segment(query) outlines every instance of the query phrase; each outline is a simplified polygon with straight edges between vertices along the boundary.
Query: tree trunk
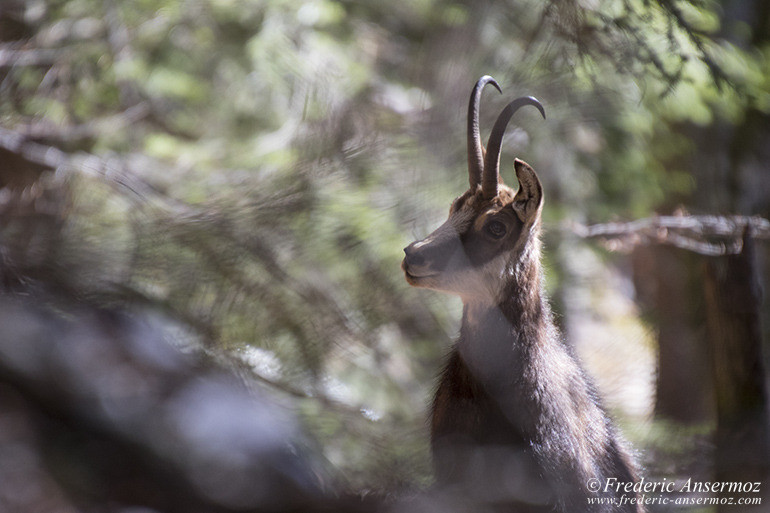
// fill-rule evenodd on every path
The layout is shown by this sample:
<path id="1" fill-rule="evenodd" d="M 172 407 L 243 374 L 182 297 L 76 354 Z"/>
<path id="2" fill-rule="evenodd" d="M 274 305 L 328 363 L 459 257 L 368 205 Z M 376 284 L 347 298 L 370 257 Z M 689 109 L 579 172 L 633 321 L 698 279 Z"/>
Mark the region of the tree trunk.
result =
<path id="1" fill-rule="evenodd" d="M 696 313 L 697 307 L 692 298 L 697 295 L 693 276 L 694 268 L 693 261 L 698 257 L 679 249 L 659 245 L 655 246 L 642 246 L 636 249 L 633 256 L 634 277 L 638 300 L 647 315 L 653 318 L 658 330 L 658 368 L 656 388 L 655 416 L 687 424 L 700 423 L 712 419 L 714 414 L 713 395 L 713 385 L 703 333 L 697 327 Z"/>
<path id="2" fill-rule="evenodd" d="M 760 312 L 761 292 L 755 263 L 753 242 L 748 231 L 744 234 L 744 245 L 741 254 L 711 259 L 706 266 L 704 287 L 707 313 L 707 324 L 714 374 L 717 414 L 715 480 L 719 482 L 762 482 L 763 502 L 767 503 L 766 479 L 770 473 L 770 435 L 768 431 L 768 409 L 762 349 L 762 332 Z M 720 511 L 760 511 L 762 506 L 734 506 L 720 506 Z M 755 498 L 761 495 L 756 493 L 725 493 L 725 497 L 733 497 L 736 504 L 741 497 Z"/>

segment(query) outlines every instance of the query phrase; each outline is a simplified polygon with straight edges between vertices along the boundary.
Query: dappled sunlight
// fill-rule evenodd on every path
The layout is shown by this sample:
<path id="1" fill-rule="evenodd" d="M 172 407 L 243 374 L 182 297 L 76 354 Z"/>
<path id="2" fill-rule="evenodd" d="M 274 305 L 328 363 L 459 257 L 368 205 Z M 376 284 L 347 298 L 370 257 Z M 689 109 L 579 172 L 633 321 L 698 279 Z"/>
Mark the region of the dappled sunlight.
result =
<path id="1" fill-rule="evenodd" d="M 423 240 L 446 220 L 449 205 L 468 188 L 467 97 L 478 76 L 494 75 L 502 92 L 488 86 L 478 98 L 480 137 L 486 144 L 497 116 L 513 98 L 535 96 L 548 114 L 544 121 L 529 99 L 503 132 L 499 170 L 509 200 L 518 188 L 514 158 L 532 165 L 543 188 L 543 283 L 562 339 L 549 324 L 547 338 L 566 343 L 565 353 L 540 369 L 556 388 L 566 389 L 573 348 L 604 406 L 654 479 L 765 479 L 768 456 L 766 368 L 770 313 L 760 291 L 769 287 L 770 36 L 760 0 L 736 6 L 690 0 L 502 1 L 170 0 L 0 0 L 0 408 L 0 509 L 67 513 L 87 510 L 216 512 L 243 511 L 487 511 L 512 498 L 539 495 L 530 451 L 472 446 L 462 457 L 489 482 L 436 486 L 429 422 L 436 381 L 461 330 L 464 303 L 456 296 L 409 286 L 401 267 L 409 242 Z M 472 247 L 452 264 L 493 263 L 435 287 L 459 294 L 498 298 L 512 248 L 501 257 Z M 481 375 L 509 362 L 481 352 Z M 571 440 L 544 429 L 543 447 Z M 559 420 L 588 434 L 592 427 L 572 417 Z M 591 391 L 586 403 L 572 396 L 573 414 L 595 401 Z M 510 366 L 500 383 L 522 378 Z M 653 503 L 651 513 L 674 509 Z"/>

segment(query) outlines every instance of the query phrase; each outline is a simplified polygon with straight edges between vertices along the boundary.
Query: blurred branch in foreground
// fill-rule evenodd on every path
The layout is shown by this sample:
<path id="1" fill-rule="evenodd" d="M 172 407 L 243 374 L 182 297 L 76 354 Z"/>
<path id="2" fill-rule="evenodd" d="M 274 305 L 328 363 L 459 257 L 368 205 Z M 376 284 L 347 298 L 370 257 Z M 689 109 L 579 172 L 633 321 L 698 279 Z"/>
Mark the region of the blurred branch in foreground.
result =
<path id="1" fill-rule="evenodd" d="M 707 256 L 733 255 L 741 252 L 743 245 L 742 239 L 744 231 L 749 227 L 752 238 L 770 240 L 770 220 L 756 216 L 705 216 L 658 216 L 627 222 L 618 222 L 590 225 L 586 226 L 579 223 L 566 223 L 563 227 L 582 238 L 601 239 L 604 247 L 611 251 L 628 253 L 638 245 L 661 244 L 673 246 Z"/>
<path id="2" fill-rule="evenodd" d="M 151 312 L 111 310 L 76 302 L 66 295 L 37 291 L 31 301 L 0 297 L 0 413 L 0 446 L 5 462 L 0 473 L 0 504 L 15 511 L 76 511 L 79 507 L 115 510 L 116 505 L 139 505 L 166 512 L 291 511 L 321 511 L 326 504 L 311 466 L 296 445 L 301 439 L 296 420 L 285 410 L 262 395 L 250 394 L 228 373 L 178 350 L 168 343 L 183 337 L 184 327 Z M 9 486 L 23 481 L 24 486 Z"/>

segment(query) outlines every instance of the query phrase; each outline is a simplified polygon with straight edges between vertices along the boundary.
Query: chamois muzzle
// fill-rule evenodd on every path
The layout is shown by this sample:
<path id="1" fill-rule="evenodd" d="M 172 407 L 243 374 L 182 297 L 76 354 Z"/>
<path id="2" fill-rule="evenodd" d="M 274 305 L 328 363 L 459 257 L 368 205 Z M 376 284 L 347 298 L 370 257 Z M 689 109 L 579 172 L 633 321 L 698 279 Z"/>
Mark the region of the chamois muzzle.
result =
<path id="1" fill-rule="evenodd" d="M 402 269 L 405 273 L 408 282 L 413 285 L 438 276 L 450 266 L 454 256 L 462 247 L 459 236 L 453 223 L 447 222 L 425 238 L 412 243 L 404 249 L 405 256 L 402 262 Z"/>

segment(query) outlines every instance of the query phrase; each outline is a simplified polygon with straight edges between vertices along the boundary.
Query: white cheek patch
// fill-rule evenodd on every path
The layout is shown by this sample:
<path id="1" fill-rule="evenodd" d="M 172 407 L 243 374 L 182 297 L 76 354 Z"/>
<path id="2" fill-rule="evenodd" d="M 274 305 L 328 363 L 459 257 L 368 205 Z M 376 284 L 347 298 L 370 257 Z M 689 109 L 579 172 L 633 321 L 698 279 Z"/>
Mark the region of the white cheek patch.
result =
<path id="1" fill-rule="evenodd" d="M 506 274 L 508 267 L 508 263 L 510 255 L 506 253 L 502 253 L 484 264 L 478 271 L 480 281 L 484 287 L 489 299 L 496 303 L 499 300 L 503 291 L 503 287 L 506 281 Z"/>
<path id="2" fill-rule="evenodd" d="M 508 265 L 508 255 L 501 254 L 487 262 L 481 267 L 471 267 L 463 251 L 456 258 L 463 258 L 462 270 L 450 272 L 440 278 L 436 284 L 435 288 L 457 294 L 465 300 L 472 300 L 477 302 L 494 303 L 501 299 Z"/>

